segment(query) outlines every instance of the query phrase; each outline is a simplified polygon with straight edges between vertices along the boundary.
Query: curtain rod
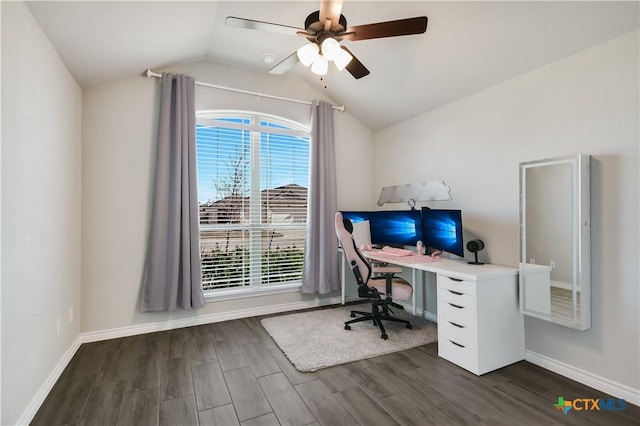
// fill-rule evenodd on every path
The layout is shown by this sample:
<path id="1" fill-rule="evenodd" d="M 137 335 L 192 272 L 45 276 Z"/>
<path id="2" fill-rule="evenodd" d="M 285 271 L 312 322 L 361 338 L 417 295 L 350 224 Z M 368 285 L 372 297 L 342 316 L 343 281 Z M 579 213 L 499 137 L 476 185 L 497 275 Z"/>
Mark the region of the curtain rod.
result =
<path id="1" fill-rule="evenodd" d="M 285 101 L 309 105 L 313 104 L 312 102 L 276 96 L 263 93 L 256 92 L 239 89 L 223 86 L 207 83 L 196 81 L 195 82 L 196 85 L 206 87 L 223 90 L 255 96 L 272 99 Z M 152 71 L 148 68 L 145 73 L 147 78 L 153 77 L 157 78 L 161 78 L 163 74 Z M 344 105 L 339 106 L 335 105 L 332 105 L 333 109 L 342 112 L 346 111 Z"/>

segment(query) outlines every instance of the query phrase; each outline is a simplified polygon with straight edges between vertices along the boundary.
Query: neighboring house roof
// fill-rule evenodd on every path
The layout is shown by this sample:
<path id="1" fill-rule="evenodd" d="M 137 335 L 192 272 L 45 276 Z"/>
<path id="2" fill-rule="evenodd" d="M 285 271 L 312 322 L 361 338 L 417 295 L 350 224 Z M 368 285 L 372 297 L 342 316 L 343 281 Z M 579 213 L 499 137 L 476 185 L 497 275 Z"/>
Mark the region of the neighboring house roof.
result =
<path id="1" fill-rule="evenodd" d="M 270 203 L 275 202 L 284 202 L 288 203 L 295 202 L 302 202 L 306 203 L 308 190 L 306 188 L 296 184 L 289 184 L 278 187 L 261 190 L 261 198 L 263 203 L 266 202 Z M 200 207 L 204 207 L 225 206 L 231 204 L 236 205 L 241 202 L 248 204 L 249 197 L 245 197 L 236 195 L 231 195 L 215 201 L 210 201 L 200 204 Z"/>
<path id="2" fill-rule="evenodd" d="M 308 195 L 308 189 L 296 184 L 288 184 L 282 186 L 261 190 L 261 196 L 262 208 L 267 209 L 281 213 L 289 213 L 294 221 L 306 220 L 306 206 Z M 249 207 L 249 197 L 235 195 L 231 195 L 215 201 L 210 201 L 200 204 L 199 209 L 202 215 L 206 215 L 212 217 L 218 213 L 228 215 L 230 211 L 238 211 L 241 204 L 244 211 L 248 211 Z"/>

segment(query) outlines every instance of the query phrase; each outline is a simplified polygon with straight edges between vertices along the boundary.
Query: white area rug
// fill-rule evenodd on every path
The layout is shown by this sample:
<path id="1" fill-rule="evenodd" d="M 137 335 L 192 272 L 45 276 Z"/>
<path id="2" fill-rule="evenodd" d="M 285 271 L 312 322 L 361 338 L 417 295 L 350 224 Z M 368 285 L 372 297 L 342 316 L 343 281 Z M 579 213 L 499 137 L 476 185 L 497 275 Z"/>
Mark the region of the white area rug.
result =
<path id="1" fill-rule="evenodd" d="M 404 324 L 383 321 L 389 340 L 382 340 L 380 330 L 369 321 L 352 324 L 350 331 L 344 329 L 344 322 L 351 319 L 350 310 L 370 311 L 370 304 L 362 304 L 310 311 L 266 318 L 260 322 L 298 371 L 306 372 L 390 353 L 437 341 L 437 325 L 420 317 L 415 317 L 404 311 L 394 309 L 395 317 L 410 319 L 413 329 L 407 329 Z"/>

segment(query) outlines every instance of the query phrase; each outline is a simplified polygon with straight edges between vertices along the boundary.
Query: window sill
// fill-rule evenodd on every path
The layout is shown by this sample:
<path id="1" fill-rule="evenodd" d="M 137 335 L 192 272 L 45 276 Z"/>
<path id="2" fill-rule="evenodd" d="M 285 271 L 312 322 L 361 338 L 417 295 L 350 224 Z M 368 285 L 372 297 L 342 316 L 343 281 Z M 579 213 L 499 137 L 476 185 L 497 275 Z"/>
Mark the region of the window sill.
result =
<path id="1" fill-rule="evenodd" d="M 285 293 L 299 292 L 301 287 L 301 282 L 292 283 L 269 285 L 252 286 L 228 289 L 209 290 L 204 293 L 206 303 L 210 302 L 228 300 L 238 299 Z"/>

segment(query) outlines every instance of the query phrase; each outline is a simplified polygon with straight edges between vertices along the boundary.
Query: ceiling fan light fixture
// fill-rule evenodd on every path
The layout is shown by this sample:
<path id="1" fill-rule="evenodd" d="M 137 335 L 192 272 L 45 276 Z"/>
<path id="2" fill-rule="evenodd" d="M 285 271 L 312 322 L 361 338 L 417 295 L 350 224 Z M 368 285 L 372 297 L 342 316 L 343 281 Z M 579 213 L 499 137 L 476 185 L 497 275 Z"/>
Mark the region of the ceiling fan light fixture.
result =
<path id="1" fill-rule="evenodd" d="M 299 62 L 303 63 L 307 67 L 311 66 L 313 72 L 322 76 L 328 72 L 328 62 L 333 60 L 340 72 L 345 69 L 357 80 L 370 74 L 369 70 L 345 47 L 340 44 L 343 40 L 355 41 L 421 34 L 426 32 L 428 20 L 427 16 L 420 16 L 348 27 L 346 18 L 342 14 L 343 0 L 320 0 L 320 9 L 308 15 L 304 22 L 304 28 L 297 28 L 293 26 L 230 16 L 225 19 L 226 25 L 245 29 L 266 31 L 290 35 L 298 35 L 304 37 L 309 43 L 288 56 L 277 65 L 268 71 L 273 74 L 282 74 Z"/>
<path id="2" fill-rule="evenodd" d="M 340 71 L 344 70 L 346 66 L 350 63 L 353 58 L 353 57 L 350 53 L 345 50 L 341 48 L 340 47 L 339 51 L 334 59 L 334 62 L 336 66 Z"/>
<path id="3" fill-rule="evenodd" d="M 319 75 L 323 76 L 327 74 L 328 70 L 328 62 L 327 58 L 321 55 L 318 55 L 313 61 L 312 65 L 311 66 L 311 71 L 316 74 Z"/>
<path id="4" fill-rule="evenodd" d="M 322 55 L 328 59 L 326 60 L 334 60 L 342 49 L 341 48 L 337 40 L 331 37 L 329 37 L 322 41 L 321 47 Z"/>
<path id="5" fill-rule="evenodd" d="M 298 58 L 302 64 L 306 67 L 310 65 L 315 62 L 316 58 L 320 56 L 319 51 L 318 45 L 314 43 L 310 43 L 303 46 L 297 50 L 297 54 Z"/>

